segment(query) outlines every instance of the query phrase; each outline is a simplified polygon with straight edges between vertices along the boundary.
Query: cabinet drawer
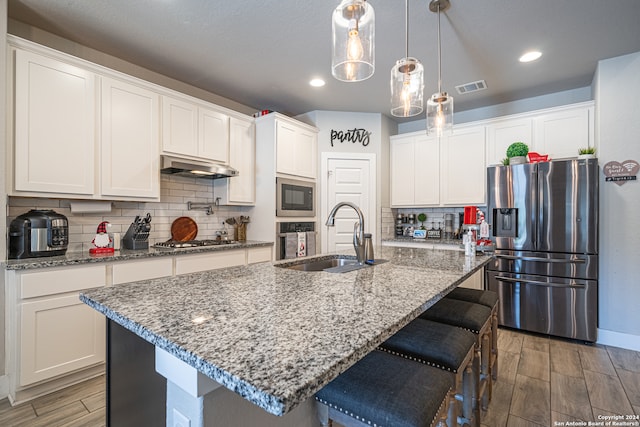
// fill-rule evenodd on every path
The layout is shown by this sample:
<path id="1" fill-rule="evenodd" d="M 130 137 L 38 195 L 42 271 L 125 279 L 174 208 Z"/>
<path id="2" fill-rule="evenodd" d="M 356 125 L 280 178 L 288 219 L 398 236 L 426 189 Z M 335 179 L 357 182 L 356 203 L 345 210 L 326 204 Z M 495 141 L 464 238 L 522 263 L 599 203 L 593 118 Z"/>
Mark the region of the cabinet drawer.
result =
<path id="1" fill-rule="evenodd" d="M 171 276 L 173 272 L 172 259 L 168 256 L 167 258 L 117 263 L 113 265 L 113 285 L 117 284 L 149 279 Z"/>
<path id="2" fill-rule="evenodd" d="M 272 247 L 259 247 L 257 248 L 249 248 L 247 251 L 247 263 L 249 264 L 267 261 L 272 261 Z"/>
<path id="3" fill-rule="evenodd" d="M 181 256 L 176 258 L 176 263 L 175 274 L 177 275 L 189 273 L 242 265 L 245 265 L 245 250 L 223 251 L 216 253 L 196 255 Z"/>
<path id="4" fill-rule="evenodd" d="M 105 286 L 106 282 L 106 270 L 104 265 L 99 266 L 77 267 L 58 269 L 45 269 L 35 272 L 22 273 L 19 275 L 20 291 L 19 297 L 23 299 L 75 291 L 92 288 Z"/>

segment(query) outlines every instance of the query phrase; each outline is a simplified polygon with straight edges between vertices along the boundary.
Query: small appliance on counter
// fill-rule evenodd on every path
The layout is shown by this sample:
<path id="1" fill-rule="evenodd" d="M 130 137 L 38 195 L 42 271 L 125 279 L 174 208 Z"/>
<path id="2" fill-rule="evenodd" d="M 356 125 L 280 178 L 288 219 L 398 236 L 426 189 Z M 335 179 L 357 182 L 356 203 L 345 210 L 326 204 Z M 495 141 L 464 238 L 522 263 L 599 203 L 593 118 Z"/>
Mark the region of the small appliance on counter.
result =
<path id="1" fill-rule="evenodd" d="M 67 217 L 52 210 L 30 210 L 29 212 L 22 214 L 17 217 L 10 223 L 9 232 L 9 259 L 20 259 L 36 257 L 46 257 L 64 255 L 67 251 L 69 235 L 68 230 L 68 222 Z"/>
<path id="2" fill-rule="evenodd" d="M 151 227 L 150 225 L 151 221 L 151 216 L 148 212 L 145 218 L 141 218 L 140 216 L 136 216 L 133 223 L 129 227 L 122 240 L 122 244 L 125 249 L 148 249 L 149 246 L 148 239 Z"/>

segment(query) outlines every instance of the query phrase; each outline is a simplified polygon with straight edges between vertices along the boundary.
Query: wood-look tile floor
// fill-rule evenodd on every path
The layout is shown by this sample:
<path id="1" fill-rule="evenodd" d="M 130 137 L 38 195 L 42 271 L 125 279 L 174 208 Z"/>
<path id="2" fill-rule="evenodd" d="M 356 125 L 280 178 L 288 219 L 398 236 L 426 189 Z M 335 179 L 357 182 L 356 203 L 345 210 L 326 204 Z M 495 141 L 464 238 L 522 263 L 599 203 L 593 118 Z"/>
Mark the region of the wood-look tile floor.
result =
<path id="1" fill-rule="evenodd" d="M 483 427 L 544 427 L 565 425 L 569 421 L 598 421 L 598 415 L 625 415 L 640 414 L 640 353 L 614 347 L 582 344 L 578 342 L 540 336 L 501 328 L 499 332 L 499 381 L 495 383 L 491 405 L 482 420 Z M 0 401 L 0 427 L 53 427 L 57 426 L 74 427 L 105 427 L 105 380 L 102 376 L 11 408 L 7 399 Z"/>

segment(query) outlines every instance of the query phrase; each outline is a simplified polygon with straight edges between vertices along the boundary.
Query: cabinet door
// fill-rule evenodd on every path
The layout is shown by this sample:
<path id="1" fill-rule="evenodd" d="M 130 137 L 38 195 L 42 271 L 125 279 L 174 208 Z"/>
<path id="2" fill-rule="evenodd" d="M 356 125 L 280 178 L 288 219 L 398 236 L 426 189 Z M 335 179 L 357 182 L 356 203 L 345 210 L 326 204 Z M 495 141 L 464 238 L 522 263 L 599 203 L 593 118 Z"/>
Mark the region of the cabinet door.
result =
<path id="1" fill-rule="evenodd" d="M 62 62 L 25 51 L 17 50 L 15 68 L 15 191 L 26 191 L 93 195 L 95 186 L 95 169 L 94 162 L 95 148 L 96 78 L 93 73 Z"/>
<path id="2" fill-rule="evenodd" d="M 316 133 L 295 125 L 295 124 L 277 120 L 276 129 L 276 172 L 286 174 L 316 179 L 317 171 L 317 135 Z"/>
<path id="3" fill-rule="evenodd" d="M 391 191 L 390 198 L 392 207 L 413 206 L 415 201 L 414 191 L 415 185 L 414 156 L 414 137 L 407 137 L 403 138 L 396 138 L 391 140 L 390 149 L 390 171 Z"/>
<path id="4" fill-rule="evenodd" d="M 577 108 L 545 114 L 535 118 L 535 131 L 534 148 L 531 150 L 543 154 L 549 154 L 551 159 L 556 159 L 576 157 L 580 148 L 585 148 L 593 145 L 590 129 L 590 119 L 593 115 L 593 109 L 588 107 Z"/>
<path id="5" fill-rule="evenodd" d="M 198 156 L 225 164 L 229 164 L 229 117 L 225 114 L 212 110 L 200 107 L 199 111 Z"/>
<path id="6" fill-rule="evenodd" d="M 317 133 L 301 129 L 298 131 L 294 152 L 295 157 L 294 160 L 295 174 L 299 176 L 315 179 L 317 178 Z"/>
<path id="7" fill-rule="evenodd" d="M 252 120 L 243 120 L 231 117 L 230 122 L 231 131 L 230 138 L 230 165 L 239 171 L 239 175 L 228 179 L 229 193 L 228 198 L 230 203 L 241 204 L 255 204 L 256 197 L 255 192 L 256 185 L 255 178 L 256 175 L 255 170 L 256 166 L 254 126 Z"/>
<path id="8" fill-rule="evenodd" d="M 198 152 L 198 109 L 196 105 L 188 102 L 167 96 L 162 96 L 162 150 L 166 152 L 193 156 L 197 156 Z"/>
<path id="9" fill-rule="evenodd" d="M 135 85 L 104 77 L 102 77 L 102 87 L 101 192 L 102 196 L 117 196 L 160 199 L 159 151 L 159 95 Z"/>
<path id="10" fill-rule="evenodd" d="M 503 159 L 507 157 L 506 154 L 507 149 L 513 142 L 523 142 L 529 146 L 531 151 L 537 151 L 532 148 L 533 137 L 532 139 L 532 118 L 524 118 L 522 119 L 512 119 L 504 120 L 491 124 L 487 126 L 487 165 L 501 164 Z"/>
<path id="11" fill-rule="evenodd" d="M 436 137 L 423 135 L 414 139 L 414 206 L 438 205 L 440 202 L 440 166 L 439 141 Z"/>
<path id="12" fill-rule="evenodd" d="M 441 139 L 441 203 L 447 205 L 454 205 L 458 206 L 484 204 L 486 191 L 485 142 L 485 130 L 483 126 L 455 130 L 453 135 Z"/>
<path id="13" fill-rule="evenodd" d="M 296 126 L 277 120 L 276 123 L 276 172 L 286 174 L 295 175 L 296 171 L 295 160 L 295 149 L 298 130 Z"/>
<path id="14" fill-rule="evenodd" d="M 175 268 L 175 275 L 178 275 L 190 273 L 217 269 L 235 266 L 244 265 L 246 261 L 246 254 L 245 250 L 228 250 L 212 253 L 196 254 L 176 257 Z"/>
<path id="15" fill-rule="evenodd" d="M 69 295 L 21 303 L 20 308 L 21 331 L 20 336 L 20 375 L 19 382 L 22 386 L 104 362 L 105 358 L 105 317 L 80 301 L 77 293 Z"/>

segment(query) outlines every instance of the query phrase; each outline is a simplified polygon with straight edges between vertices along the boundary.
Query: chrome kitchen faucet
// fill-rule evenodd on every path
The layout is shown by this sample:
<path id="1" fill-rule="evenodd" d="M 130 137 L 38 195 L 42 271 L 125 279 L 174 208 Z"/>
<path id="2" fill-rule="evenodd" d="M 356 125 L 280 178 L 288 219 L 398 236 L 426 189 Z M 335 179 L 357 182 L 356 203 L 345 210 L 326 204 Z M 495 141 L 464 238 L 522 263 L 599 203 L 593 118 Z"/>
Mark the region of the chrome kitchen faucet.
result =
<path id="1" fill-rule="evenodd" d="M 359 219 L 354 225 L 353 243 L 357 258 L 358 264 L 363 265 L 365 261 L 364 216 L 360 208 L 356 205 L 350 202 L 340 202 L 333 207 L 329 214 L 326 224 L 328 226 L 334 226 L 336 212 L 343 206 L 347 206 L 353 208 L 356 212 Z"/>

